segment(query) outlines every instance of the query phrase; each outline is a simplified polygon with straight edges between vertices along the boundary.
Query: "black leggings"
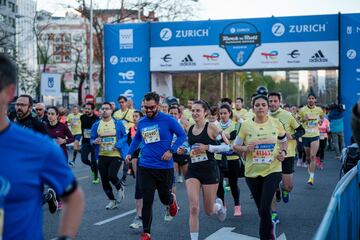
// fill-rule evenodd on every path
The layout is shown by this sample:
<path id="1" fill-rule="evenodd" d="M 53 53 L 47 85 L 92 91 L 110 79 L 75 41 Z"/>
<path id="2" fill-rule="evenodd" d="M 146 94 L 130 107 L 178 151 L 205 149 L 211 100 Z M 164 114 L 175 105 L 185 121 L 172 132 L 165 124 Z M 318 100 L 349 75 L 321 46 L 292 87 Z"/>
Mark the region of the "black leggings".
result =
<path id="1" fill-rule="evenodd" d="M 224 188 L 223 184 L 224 174 L 229 180 L 229 184 L 234 201 L 234 206 L 236 206 L 240 205 L 239 202 L 240 192 L 239 188 L 237 184 L 238 180 L 238 174 L 240 167 L 239 160 L 228 160 L 228 170 L 225 171 L 220 169 L 220 173 L 219 184 L 217 192 L 217 197 L 221 199 L 222 199 L 223 203 L 225 203 L 224 194 Z M 221 161 L 217 161 L 218 163 Z"/>
<path id="2" fill-rule="evenodd" d="M 94 178 L 97 179 L 98 177 L 98 166 L 95 155 L 95 147 L 93 146 L 89 143 L 82 143 L 81 148 L 81 159 L 83 163 L 89 166 L 90 166 L 91 170 L 94 174 Z M 90 156 L 91 162 L 88 158 L 89 153 L 91 154 Z"/>
<path id="3" fill-rule="evenodd" d="M 316 155 L 316 156 L 321 158 L 320 159 L 322 162 L 324 159 L 324 154 L 327 141 L 327 138 L 323 139 L 320 140 L 320 145 L 318 151 Z"/>
<path id="4" fill-rule="evenodd" d="M 171 193 L 171 188 L 174 172 L 173 168 L 171 169 L 154 169 L 139 167 L 138 170 L 138 176 L 140 176 L 140 186 L 143 199 L 142 215 L 143 229 L 144 233 L 150 233 L 151 228 L 152 216 L 152 207 L 154 198 L 155 190 L 157 190 L 161 203 L 167 206 L 173 202 L 173 197 Z"/>
<path id="5" fill-rule="evenodd" d="M 271 206 L 272 200 L 276 190 L 278 187 L 281 180 L 281 172 L 276 172 L 268 175 L 264 177 L 260 177 L 252 178 L 246 177 L 246 181 L 249 188 L 256 204 L 260 218 L 260 227 L 259 234 L 261 240 L 267 240 L 272 239 L 272 229 L 271 210 Z"/>
<path id="6" fill-rule="evenodd" d="M 115 199 L 110 182 L 114 185 L 117 190 L 121 189 L 122 187 L 121 183 L 117 175 L 122 163 L 121 159 L 118 157 L 99 156 L 99 160 L 98 165 L 102 184 L 103 190 L 110 200 L 115 200 Z"/>

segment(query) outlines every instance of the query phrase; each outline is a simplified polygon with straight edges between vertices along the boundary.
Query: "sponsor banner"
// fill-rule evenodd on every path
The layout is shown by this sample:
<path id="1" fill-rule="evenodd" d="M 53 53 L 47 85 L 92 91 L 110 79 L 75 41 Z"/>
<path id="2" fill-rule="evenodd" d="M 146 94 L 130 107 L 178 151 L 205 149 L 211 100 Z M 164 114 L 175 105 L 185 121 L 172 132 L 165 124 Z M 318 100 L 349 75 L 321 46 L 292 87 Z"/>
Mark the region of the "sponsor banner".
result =
<path id="1" fill-rule="evenodd" d="M 134 100 L 135 107 L 139 109 L 144 94 L 150 91 L 150 75 L 149 50 L 150 46 L 148 41 L 149 37 L 149 23 L 142 23 L 140 24 L 113 24 L 104 26 L 104 50 L 105 82 L 105 100 L 117 102 L 118 96 L 123 95 Z"/>
<path id="2" fill-rule="evenodd" d="M 45 97 L 60 97 L 61 95 L 61 74 L 55 73 L 42 73 L 41 76 L 41 95 Z"/>
<path id="3" fill-rule="evenodd" d="M 294 69 L 315 68 L 338 67 L 338 41 L 324 41 L 322 42 L 307 42 L 285 43 L 273 43 L 263 44 L 250 50 L 249 48 L 231 49 L 231 57 L 229 57 L 228 50 L 226 44 L 224 48 L 215 45 L 205 46 L 171 47 L 155 48 L 151 48 L 151 71 L 160 71 L 164 72 L 179 71 L 223 70 L 250 69 Z M 251 51 L 251 56 L 249 59 L 246 51 Z M 229 40 L 227 37 L 223 40 Z"/>
<path id="4" fill-rule="evenodd" d="M 339 80 L 340 88 L 340 100 L 343 105 L 344 103 L 346 108 L 344 120 L 345 140 L 348 145 L 349 141 L 352 134 L 350 124 L 345 124 L 350 122 L 351 116 L 351 108 L 356 102 L 360 100 L 360 30 L 360 14 L 341 14 L 340 17 L 340 67 L 340 82 Z"/>
<path id="5" fill-rule="evenodd" d="M 218 45 L 226 49 L 238 45 L 247 46 L 251 48 L 258 46 L 264 43 L 291 42 L 322 41 L 336 41 L 338 38 L 338 15 L 321 15 L 317 16 L 281 17 L 228 20 L 199 21 L 151 23 L 151 47 L 187 46 Z"/>

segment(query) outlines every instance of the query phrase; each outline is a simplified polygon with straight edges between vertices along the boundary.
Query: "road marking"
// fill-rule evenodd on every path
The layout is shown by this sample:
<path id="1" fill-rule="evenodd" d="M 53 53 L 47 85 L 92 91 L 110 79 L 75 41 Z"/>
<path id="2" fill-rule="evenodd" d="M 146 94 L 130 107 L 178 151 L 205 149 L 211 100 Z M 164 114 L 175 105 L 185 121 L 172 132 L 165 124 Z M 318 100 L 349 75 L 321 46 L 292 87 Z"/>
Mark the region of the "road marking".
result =
<path id="1" fill-rule="evenodd" d="M 78 177 L 77 180 L 81 180 L 89 178 L 89 176 L 85 176 L 81 177 Z"/>
<path id="2" fill-rule="evenodd" d="M 95 225 L 99 226 L 115 220 L 126 216 L 132 214 L 136 212 L 136 209 L 132 209 L 134 210 L 131 210 L 127 212 L 121 214 L 105 220 L 98 222 L 93 225 Z"/>
<path id="3" fill-rule="evenodd" d="M 251 236 L 249 236 L 232 232 L 235 228 L 236 227 L 224 227 L 220 229 L 206 238 L 205 240 L 224 240 L 222 239 L 231 240 L 257 240 L 259 239 Z M 284 233 L 282 234 L 276 239 L 278 240 L 286 240 L 286 237 Z"/>

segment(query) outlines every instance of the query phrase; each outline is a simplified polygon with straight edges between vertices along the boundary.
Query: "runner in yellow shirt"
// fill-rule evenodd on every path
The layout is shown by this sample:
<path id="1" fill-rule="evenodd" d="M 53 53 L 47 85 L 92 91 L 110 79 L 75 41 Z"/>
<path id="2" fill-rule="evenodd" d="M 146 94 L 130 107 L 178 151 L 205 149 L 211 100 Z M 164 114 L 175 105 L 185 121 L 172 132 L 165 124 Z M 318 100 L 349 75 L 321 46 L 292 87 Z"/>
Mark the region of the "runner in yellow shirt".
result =
<path id="1" fill-rule="evenodd" d="M 300 109 L 299 114 L 301 121 L 305 130 L 305 134 L 303 135 L 302 140 L 305 151 L 307 162 L 309 163 L 308 170 L 309 174 L 309 178 L 307 182 L 310 186 L 314 184 L 314 176 L 316 164 L 316 155 L 319 148 L 319 136 L 320 136 L 318 124 L 320 119 L 323 115 L 323 112 L 321 108 L 316 106 L 316 97 L 314 94 L 310 93 L 307 100 L 308 104 Z"/>
<path id="2" fill-rule="evenodd" d="M 81 115 L 79 112 L 79 107 L 76 105 L 75 104 L 72 108 L 72 113 L 70 113 L 67 117 L 67 123 L 75 139 L 73 149 L 73 160 L 69 162 L 69 165 L 74 166 L 75 164 L 75 160 L 78 152 L 80 152 L 80 143 L 82 134 L 81 127 L 81 123 L 80 119 Z"/>
<path id="3" fill-rule="evenodd" d="M 122 120 L 126 130 L 128 132 L 129 129 L 134 126 L 134 121 L 133 117 L 134 109 L 130 109 L 128 106 L 128 99 L 124 96 L 120 96 L 118 97 L 118 101 L 120 108 L 120 109 L 115 112 L 113 116 L 114 118 L 118 120 Z"/>
<path id="4" fill-rule="evenodd" d="M 243 98 L 239 97 L 237 97 L 235 103 L 235 109 L 233 111 L 233 120 L 235 120 L 237 122 L 244 122 L 242 121 L 246 120 L 246 115 L 248 111 L 244 108 L 243 107 Z"/>
<path id="5" fill-rule="evenodd" d="M 285 160 L 287 144 L 287 139 L 285 129 L 279 120 L 268 116 L 269 103 L 268 98 L 264 95 L 258 95 L 253 98 L 252 104 L 255 118 L 246 120 L 241 126 L 239 134 L 235 140 L 234 150 L 241 153 L 246 153 L 245 168 L 245 174 L 246 180 L 255 202 L 260 216 L 260 230 L 259 228 L 260 239 L 274 239 L 273 227 L 271 217 L 271 204 L 273 197 L 281 179 L 281 161 Z"/>
<path id="6" fill-rule="evenodd" d="M 273 92 L 268 94 L 270 112 L 270 116 L 279 120 L 283 125 L 285 129 L 288 141 L 287 147 L 286 151 L 288 151 L 283 162 L 282 160 L 282 182 L 280 185 L 281 195 L 284 203 L 287 203 L 289 200 L 290 193 L 293 187 L 293 180 L 294 164 L 296 152 L 296 139 L 302 136 L 305 132 L 304 128 L 300 125 L 291 113 L 285 110 L 280 107 L 281 101 L 281 94 Z M 276 211 L 276 201 L 274 196 L 272 206 L 272 220 L 275 224 L 280 222 Z"/>

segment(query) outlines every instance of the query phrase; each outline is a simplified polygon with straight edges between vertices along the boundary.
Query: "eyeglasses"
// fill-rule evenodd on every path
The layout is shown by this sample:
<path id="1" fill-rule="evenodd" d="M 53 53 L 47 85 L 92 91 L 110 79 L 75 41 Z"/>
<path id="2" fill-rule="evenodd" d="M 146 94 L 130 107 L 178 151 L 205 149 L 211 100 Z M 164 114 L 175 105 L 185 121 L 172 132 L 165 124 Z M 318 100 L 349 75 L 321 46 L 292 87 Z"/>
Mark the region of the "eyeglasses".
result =
<path id="1" fill-rule="evenodd" d="M 90 108 L 83 108 L 86 110 L 93 110 Z"/>
<path id="2" fill-rule="evenodd" d="M 37 111 L 43 111 L 45 109 L 34 109 Z"/>
<path id="3" fill-rule="evenodd" d="M 16 103 L 16 106 L 20 107 L 24 107 L 28 106 L 28 104 L 22 103 Z"/>
<path id="4" fill-rule="evenodd" d="M 49 112 L 46 114 L 51 115 L 56 115 L 56 113 L 54 112 Z"/>
<path id="5" fill-rule="evenodd" d="M 101 108 L 101 110 L 105 111 L 106 110 L 111 110 L 111 108 Z"/>
<path id="6" fill-rule="evenodd" d="M 144 109 L 147 110 L 155 110 L 157 107 L 157 105 L 152 105 L 154 106 L 144 106 Z"/>

